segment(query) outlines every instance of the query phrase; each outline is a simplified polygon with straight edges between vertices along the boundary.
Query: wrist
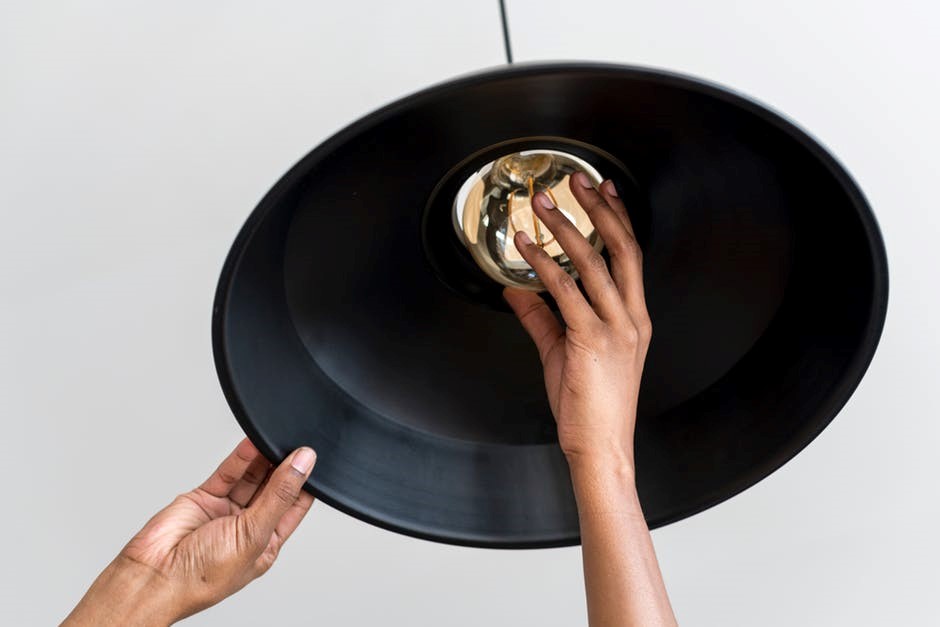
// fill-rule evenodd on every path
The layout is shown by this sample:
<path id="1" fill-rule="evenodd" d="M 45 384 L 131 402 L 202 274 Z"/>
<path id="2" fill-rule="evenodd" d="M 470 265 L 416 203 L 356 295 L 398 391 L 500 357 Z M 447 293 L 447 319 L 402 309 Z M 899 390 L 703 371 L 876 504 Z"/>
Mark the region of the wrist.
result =
<path id="1" fill-rule="evenodd" d="M 571 480 L 580 515 L 613 514 L 643 517 L 636 488 L 634 463 L 631 455 L 623 450 L 585 455 L 568 455 Z"/>
<path id="2" fill-rule="evenodd" d="M 573 480 L 583 476 L 604 476 L 610 478 L 617 478 L 633 482 L 635 475 L 635 467 L 632 452 L 626 445 L 611 444 L 604 446 L 593 446 L 585 451 L 574 450 L 566 451 L 565 454 Z"/>
<path id="3" fill-rule="evenodd" d="M 178 619 L 172 588 L 166 577 L 154 568 L 119 555 L 99 576 L 78 605 L 65 621 L 63 625 L 122 625 L 163 626 L 170 625 Z"/>

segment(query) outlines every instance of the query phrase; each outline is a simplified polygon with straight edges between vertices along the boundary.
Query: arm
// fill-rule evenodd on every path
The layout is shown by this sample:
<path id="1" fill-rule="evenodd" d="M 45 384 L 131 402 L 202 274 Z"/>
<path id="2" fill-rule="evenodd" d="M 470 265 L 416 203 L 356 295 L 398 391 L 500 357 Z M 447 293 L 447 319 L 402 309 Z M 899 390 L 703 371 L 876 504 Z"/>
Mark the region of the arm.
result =
<path id="1" fill-rule="evenodd" d="M 315 453 L 309 448 L 297 449 L 275 469 L 246 438 L 222 463 L 213 475 L 199 487 L 178 497 L 149 521 L 101 574 L 63 624 L 70 627 L 88 625 L 168 625 L 217 603 L 271 568 L 283 544 L 299 524 L 312 504 L 313 496 L 301 490 L 315 463 Z"/>
<path id="2" fill-rule="evenodd" d="M 568 460 L 579 513 L 589 622 L 592 627 L 676 625 L 636 491 L 633 440 L 639 384 L 652 330 L 646 307 L 642 279 L 642 259 L 628 215 L 610 180 L 596 190 L 584 174 L 571 176 L 571 189 L 604 241 L 611 258 L 611 268 L 544 193 L 536 194 L 532 207 L 575 264 L 589 299 L 585 299 L 572 278 L 520 230 L 513 242 L 556 300 L 565 323 L 564 328 L 538 294 L 508 287 L 503 294 L 538 348 L 543 366 L 548 397 L 558 428 L 559 443 Z"/>
<path id="3" fill-rule="evenodd" d="M 637 497 L 632 468 L 627 464 L 612 460 L 599 460 L 593 465 L 572 464 L 572 476 L 580 517 L 584 574 L 590 626 L 637 625 L 677 625 L 655 555 L 652 540 Z"/>

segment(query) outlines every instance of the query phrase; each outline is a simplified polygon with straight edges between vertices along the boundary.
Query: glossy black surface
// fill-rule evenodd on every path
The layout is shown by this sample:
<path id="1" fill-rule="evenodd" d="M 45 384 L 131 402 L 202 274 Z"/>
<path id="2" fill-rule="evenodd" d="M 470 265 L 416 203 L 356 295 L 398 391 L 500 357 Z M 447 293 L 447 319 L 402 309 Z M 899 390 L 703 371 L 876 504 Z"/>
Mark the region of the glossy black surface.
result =
<path id="1" fill-rule="evenodd" d="M 554 65 L 512 67 L 452 81 L 403 99 L 356 122 L 307 155 L 263 198 L 234 243 L 220 278 L 213 319 L 214 350 L 220 381 L 238 421 L 263 453 L 277 459 L 304 442 L 318 448 L 318 464 L 308 487 L 324 501 L 375 524 L 420 537 L 463 544 L 505 547 L 556 546 L 578 542 L 577 518 L 565 462 L 558 449 L 535 350 L 515 319 L 498 302 L 446 284 L 426 240 L 454 236 L 427 216 L 435 189 L 469 156 L 505 141 L 543 137 L 565 138 L 609 153 L 626 171 L 605 173 L 628 191 L 644 250 L 647 299 L 655 331 L 644 376 L 636 437 L 638 487 L 650 526 L 664 525 L 710 507 L 759 481 L 797 453 L 827 425 L 854 390 L 875 350 L 887 307 L 887 269 L 884 249 L 874 218 L 856 184 L 820 145 L 779 115 L 719 87 L 672 74 L 622 66 Z"/>

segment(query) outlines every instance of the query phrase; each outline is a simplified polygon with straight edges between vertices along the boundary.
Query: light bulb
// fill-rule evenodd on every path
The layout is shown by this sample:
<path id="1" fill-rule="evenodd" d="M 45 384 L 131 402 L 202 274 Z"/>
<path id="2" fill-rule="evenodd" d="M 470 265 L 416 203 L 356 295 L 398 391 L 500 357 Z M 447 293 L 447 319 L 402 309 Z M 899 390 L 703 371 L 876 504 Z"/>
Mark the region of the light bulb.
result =
<path id="1" fill-rule="evenodd" d="M 585 172 L 596 186 L 602 182 L 601 176 L 590 164 L 571 154 L 553 150 L 527 150 L 506 155 L 486 164 L 467 179 L 459 190 L 454 202 L 454 226 L 459 237 L 482 270 L 493 279 L 504 285 L 538 291 L 543 290 L 544 286 L 534 271 L 517 250 L 513 239 L 517 231 L 523 231 L 573 277 L 577 278 L 576 269 L 550 231 L 534 214 L 531 203 L 535 193 L 544 191 L 597 251 L 603 247 L 603 243 L 585 212 L 569 190 L 569 177 L 577 171 Z"/>

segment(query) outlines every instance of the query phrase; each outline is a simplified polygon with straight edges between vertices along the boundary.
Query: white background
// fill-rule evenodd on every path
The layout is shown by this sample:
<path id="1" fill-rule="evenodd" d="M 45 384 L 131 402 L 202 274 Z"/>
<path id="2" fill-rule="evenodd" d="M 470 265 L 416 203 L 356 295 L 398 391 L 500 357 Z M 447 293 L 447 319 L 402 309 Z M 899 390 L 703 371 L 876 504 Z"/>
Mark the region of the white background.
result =
<path id="1" fill-rule="evenodd" d="M 46 626 L 62 619 L 103 566 L 156 509 L 203 479 L 241 434 L 220 393 L 211 359 L 208 319 L 218 270 L 236 231 L 262 194 L 306 151 L 358 116 L 416 89 L 503 61 L 496 0 L 366 2 L 37 1 L 0 2 L 0 414 L 3 420 L 0 588 L 0 624 Z M 938 8 L 931 2 L 792 0 L 788 3 L 672 0 L 665 2 L 508 0 L 516 60 L 586 59 L 638 63 L 695 74 L 734 87 L 788 114 L 833 150 L 857 179 L 875 209 L 887 244 L 891 273 L 889 316 L 879 352 L 856 394 L 833 424 L 796 459 L 749 491 L 705 513 L 653 533 L 679 621 L 689 625 L 903 625 L 937 620 L 938 423 L 940 216 L 938 201 Z M 517 552 L 455 548 L 382 532 L 317 503 L 270 573 L 234 597 L 188 621 L 194 625 L 577 625 L 586 622 L 578 548 Z"/>

